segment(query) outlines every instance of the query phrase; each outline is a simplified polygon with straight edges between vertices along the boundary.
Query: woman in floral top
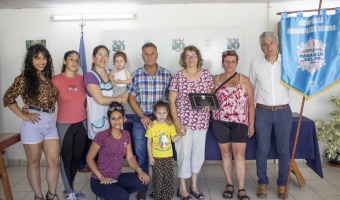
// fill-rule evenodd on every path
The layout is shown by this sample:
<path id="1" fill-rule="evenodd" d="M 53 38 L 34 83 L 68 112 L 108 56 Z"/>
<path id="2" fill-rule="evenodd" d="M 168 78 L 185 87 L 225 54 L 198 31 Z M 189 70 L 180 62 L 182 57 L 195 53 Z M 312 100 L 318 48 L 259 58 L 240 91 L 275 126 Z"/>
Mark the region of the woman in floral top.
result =
<path id="1" fill-rule="evenodd" d="M 189 93 L 211 93 L 214 86 L 212 76 L 208 70 L 202 69 L 203 61 L 200 51 L 194 46 L 186 46 L 181 55 L 179 63 L 183 69 L 178 72 L 174 75 L 171 83 L 169 96 L 171 112 L 178 135 L 182 135 L 181 139 L 175 144 L 175 146 L 177 153 L 178 175 L 180 179 L 180 186 L 177 191 L 177 196 L 184 200 L 192 199 L 191 198 L 187 190 L 185 180 L 191 177 L 190 193 L 197 199 L 204 199 L 204 195 L 199 190 L 197 184 L 197 176 L 203 164 L 205 157 L 205 146 L 206 134 L 208 129 L 210 116 L 208 107 L 205 107 L 201 110 L 197 111 L 192 109 L 188 96 Z"/>
<path id="2" fill-rule="evenodd" d="M 245 200 L 250 200 L 249 196 L 247 196 L 244 188 L 245 170 L 245 154 L 247 138 L 253 136 L 254 132 L 254 120 L 255 116 L 254 99 L 254 93 L 253 88 L 248 77 L 241 74 L 235 73 L 239 58 L 236 52 L 232 50 L 233 51 L 226 51 L 222 53 L 222 65 L 224 72 L 214 77 L 214 83 L 216 88 L 215 92 L 221 109 L 213 112 L 212 128 L 220 149 L 222 157 L 222 164 L 227 183 L 226 188 L 223 193 L 223 197 L 227 199 L 232 199 L 234 194 L 234 188 L 232 180 L 232 156 L 234 156 L 236 173 L 238 182 L 238 199 Z M 227 83 L 223 82 L 230 79 Z"/>
<path id="3" fill-rule="evenodd" d="M 20 131 L 21 138 L 27 158 L 27 173 L 28 181 L 34 193 L 34 200 L 43 199 L 41 186 L 40 163 L 42 152 L 44 152 L 47 162 L 47 170 L 46 174 L 48 187 L 48 191 L 46 195 L 46 199 L 57 199 L 56 190 L 59 174 L 59 139 L 56 126 L 56 120 L 55 105 L 57 98 L 57 90 L 50 81 L 53 74 L 53 65 L 51 56 L 48 50 L 43 46 L 39 44 L 30 47 L 27 52 L 24 63 L 23 71 L 20 76 L 16 77 L 14 82 L 5 93 L 3 98 L 5 107 L 9 107 L 11 111 L 23 120 Z M 28 109 L 27 113 L 18 106 L 16 98 L 20 95 Z"/>

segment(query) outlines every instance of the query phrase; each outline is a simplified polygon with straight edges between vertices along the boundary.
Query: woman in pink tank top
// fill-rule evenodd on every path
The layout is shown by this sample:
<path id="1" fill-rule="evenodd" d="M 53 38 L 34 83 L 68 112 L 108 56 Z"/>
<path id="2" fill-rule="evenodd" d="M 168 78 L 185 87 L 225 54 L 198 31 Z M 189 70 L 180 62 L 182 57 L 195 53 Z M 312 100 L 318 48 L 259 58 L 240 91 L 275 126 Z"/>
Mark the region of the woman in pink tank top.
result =
<path id="1" fill-rule="evenodd" d="M 212 128 L 220 149 L 222 157 L 222 164 L 227 183 L 225 191 L 223 193 L 223 198 L 232 199 L 234 194 L 234 187 L 232 181 L 232 155 L 234 156 L 236 173 L 238 182 L 238 191 L 237 193 L 238 199 L 247 200 L 251 199 L 246 194 L 244 187 L 245 173 L 245 154 L 247 137 L 253 136 L 254 132 L 254 118 L 255 114 L 254 101 L 254 91 L 249 79 L 245 75 L 237 74 L 236 69 L 238 62 L 238 55 L 234 50 L 222 52 L 222 65 L 224 72 L 214 77 L 215 93 L 220 105 L 220 110 L 213 111 L 213 117 Z"/>

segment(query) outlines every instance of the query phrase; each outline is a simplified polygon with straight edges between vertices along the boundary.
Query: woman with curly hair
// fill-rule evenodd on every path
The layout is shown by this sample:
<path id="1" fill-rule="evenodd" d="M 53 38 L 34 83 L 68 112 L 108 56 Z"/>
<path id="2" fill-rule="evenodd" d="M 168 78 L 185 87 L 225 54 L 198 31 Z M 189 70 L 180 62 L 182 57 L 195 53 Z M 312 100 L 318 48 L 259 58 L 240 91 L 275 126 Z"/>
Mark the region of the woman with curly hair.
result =
<path id="1" fill-rule="evenodd" d="M 59 174 L 59 139 L 56 126 L 55 104 L 57 99 L 57 90 L 51 82 L 53 71 L 53 64 L 51 56 L 49 52 L 44 46 L 39 44 L 29 47 L 25 59 L 22 74 L 15 78 L 14 82 L 8 89 L 4 95 L 3 99 L 5 107 L 9 107 L 11 111 L 23 120 L 21 125 L 20 134 L 28 162 L 27 169 L 27 175 L 28 181 L 34 193 L 34 200 L 43 200 L 43 196 L 41 186 L 40 163 L 42 152 L 44 152 L 47 163 L 47 168 L 46 175 L 48 187 L 48 191 L 46 194 L 46 200 L 57 199 L 56 191 Z M 16 100 L 19 94 L 28 109 L 27 112 L 19 107 Z"/>

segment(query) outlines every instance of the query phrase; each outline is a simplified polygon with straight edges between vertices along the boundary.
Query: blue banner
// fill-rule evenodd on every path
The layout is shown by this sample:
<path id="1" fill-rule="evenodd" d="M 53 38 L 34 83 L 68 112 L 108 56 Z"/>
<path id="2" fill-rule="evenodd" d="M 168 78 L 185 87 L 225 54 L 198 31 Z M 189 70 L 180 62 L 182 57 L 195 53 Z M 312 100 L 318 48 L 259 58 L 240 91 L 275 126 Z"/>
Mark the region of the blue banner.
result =
<path id="1" fill-rule="evenodd" d="M 87 68 L 86 59 L 85 48 L 84 43 L 83 36 L 82 34 L 80 41 L 79 51 L 80 57 L 80 66 L 83 72 L 83 74 L 87 73 Z"/>
<path id="2" fill-rule="evenodd" d="M 314 96 L 323 91 L 340 82 L 340 8 L 336 8 L 335 14 L 331 15 L 326 15 L 326 10 L 322 9 L 319 15 L 314 15 L 307 17 L 302 17 L 302 12 L 298 12 L 297 17 L 287 17 L 287 13 L 282 13 L 281 20 L 281 41 L 282 67 L 282 73 L 281 82 L 290 88 L 301 94 L 307 98 Z"/>

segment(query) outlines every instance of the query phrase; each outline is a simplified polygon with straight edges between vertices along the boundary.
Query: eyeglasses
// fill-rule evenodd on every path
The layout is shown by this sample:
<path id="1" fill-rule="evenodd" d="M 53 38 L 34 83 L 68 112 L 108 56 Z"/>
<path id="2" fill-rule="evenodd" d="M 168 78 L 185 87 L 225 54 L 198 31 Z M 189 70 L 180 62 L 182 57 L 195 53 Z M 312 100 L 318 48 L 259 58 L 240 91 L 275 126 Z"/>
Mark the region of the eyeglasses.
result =
<path id="1" fill-rule="evenodd" d="M 197 59 L 197 55 L 192 55 L 190 56 L 188 55 L 184 57 L 186 58 L 185 59 L 187 60 L 194 59 L 192 60 Z"/>
<path id="2" fill-rule="evenodd" d="M 109 58 L 109 55 L 107 54 L 103 54 L 100 53 L 96 54 L 98 57 L 103 58 Z"/>
<path id="3" fill-rule="evenodd" d="M 125 109 L 121 106 L 119 105 L 115 106 L 111 107 L 110 106 L 109 111 L 113 111 L 120 110 L 118 111 Z"/>
<path id="4" fill-rule="evenodd" d="M 236 55 L 236 51 L 234 50 L 228 50 L 226 51 L 225 51 L 221 54 L 224 55 Z"/>

